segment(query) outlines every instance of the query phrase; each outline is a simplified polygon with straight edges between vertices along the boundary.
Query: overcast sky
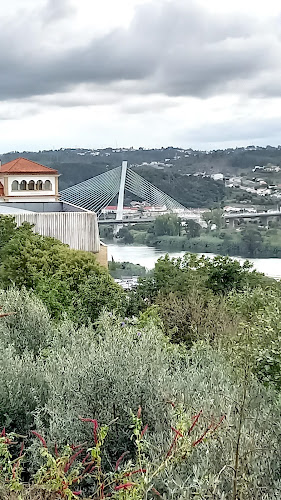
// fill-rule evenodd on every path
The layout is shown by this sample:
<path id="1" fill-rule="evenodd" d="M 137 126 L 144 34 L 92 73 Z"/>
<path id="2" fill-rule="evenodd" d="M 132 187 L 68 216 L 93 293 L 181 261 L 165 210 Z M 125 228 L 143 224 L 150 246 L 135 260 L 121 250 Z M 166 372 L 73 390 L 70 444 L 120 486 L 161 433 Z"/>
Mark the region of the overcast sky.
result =
<path id="1" fill-rule="evenodd" d="M 146 0 L 10 0 L 1 5 L 0 56 L 0 152 L 44 149 L 66 147 L 147 147 L 176 146 L 209 149 L 254 144 L 281 145 L 281 0 Z"/>

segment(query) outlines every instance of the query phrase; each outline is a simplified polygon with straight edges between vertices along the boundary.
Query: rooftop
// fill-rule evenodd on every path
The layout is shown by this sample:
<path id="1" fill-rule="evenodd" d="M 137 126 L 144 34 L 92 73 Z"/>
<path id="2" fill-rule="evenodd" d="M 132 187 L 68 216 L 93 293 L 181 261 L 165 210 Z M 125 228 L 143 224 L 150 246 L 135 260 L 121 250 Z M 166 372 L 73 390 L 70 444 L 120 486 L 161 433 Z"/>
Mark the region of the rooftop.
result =
<path id="1" fill-rule="evenodd" d="M 10 215 L 23 214 L 27 214 L 32 213 L 32 211 L 8 206 L 6 206 L 10 204 L 4 204 L 6 205 L 0 204 L 0 214 L 3 215 Z"/>
<path id="2" fill-rule="evenodd" d="M 15 174 L 33 174 L 58 175 L 58 171 L 49 167 L 44 166 L 37 163 L 33 161 L 23 158 L 18 158 L 5 164 L 0 166 L 0 173 Z"/>

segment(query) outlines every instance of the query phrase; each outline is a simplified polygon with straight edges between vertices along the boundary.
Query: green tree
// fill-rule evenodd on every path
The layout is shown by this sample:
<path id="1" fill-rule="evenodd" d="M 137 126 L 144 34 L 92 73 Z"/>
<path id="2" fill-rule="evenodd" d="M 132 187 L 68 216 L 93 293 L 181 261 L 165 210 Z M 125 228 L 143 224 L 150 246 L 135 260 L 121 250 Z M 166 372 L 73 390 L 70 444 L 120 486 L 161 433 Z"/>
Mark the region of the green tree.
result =
<path id="1" fill-rule="evenodd" d="M 248 285 L 255 285 L 259 278 L 259 274 L 254 271 L 251 271 L 252 265 L 247 261 L 241 265 L 239 261 L 227 257 L 217 256 L 212 260 L 207 261 L 205 266 L 206 274 L 206 278 L 205 285 L 215 293 L 219 293 L 226 294 L 232 290 L 243 290 Z"/>
<path id="2" fill-rule="evenodd" d="M 76 317 L 75 309 L 79 295 L 80 285 L 86 286 L 87 282 L 91 279 L 91 293 L 94 294 L 94 284 L 102 290 L 102 286 L 111 288 L 110 296 L 115 292 L 116 300 L 115 304 L 117 308 L 121 288 L 116 285 L 106 269 L 102 268 L 96 261 L 95 256 L 89 252 L 71 250 L 68 246 L 53 238 L 44 237 L 32 232 L 32 227 L 26 223 L 15 230 L 14 235 L 0 250 L 1 261 L 0 266 L 0 282 L 5 289 L 12 285 L 21 288 L 32 289 L 44 301 L 52 315 L 58 318 L 65 312 Z M 95 300 L 97 310 L 105 305 L 103 293 L 97 293 Z M 110 309 L 114 305 L 112 300 L 108 302 Z M 90 317 L 95 317 L 93 312 Z"/>
<path id="3" fill-rule="evenodd" d="M 180 297 L 186 296 L 190 294 L 191 290 L 195 289 L 207 298 L 209 292 L 225 295 L 234 290 L 242 291 L 247 288 L 254 288 L 267 280 L 263 275 L 251 270 L 251 265 L 247 261 L 242 265 L 236 260 L 225 257 L 218 256 L 213 259 L 186 253 L 184 257 L 180 258 L 171 258 L 167 255 L 157 260 L 152 276 L 139 279 L 139 285 L 133 297 L 134 305 L 142 309 L 147 302 L 150 304 L 155 302 L 159 294 L 166 295 L 173 293 Z"/>
<path id="4" fill-rule="evenodd" d="M 246 252 L 249 256 L 253 256 L 257 255 L 262 245 L 263 239 L 262 241 L 262 236 L 259 230 L 255 228 L 251 227 L 246 227 L 242 232 L 242 240 L 244 244 Z"/>
<path id="5" fill-rule="evenodd" d="M 73 298 L 74 311 L 73 316 L 78 323 L 82 324 L 87 322 L 88 318 L 94 323 L 100 315 L 102 310 L 106 309 L 110 311 L 114 311 L 121 315 L 125 313 L 125 296 L 122 288 L 114 282 L 114 281 L 108 273 L 99 273 L 92 273 L 84 283 L 80 283 L 76 293 Z"/>
<path id="6" fill-rule="evenodd" d="M 125 226 L 121 228 L 120 228 L 117 234 L 117 237 L 123 240 L 124 243 L 129 244 L 133 243 L 134 239 L 132 234 L 129 229 Z"/>
<path id="7" fill-rule="evenodd" d="M 171 236 L 180 236 L 181 232 L 181 219 L 174 214 L 165 214 L 165 215 L 157 217 L 153 225 L 153 232 L 155 236 L 162 236 L 166 235 Z"/>
<path id="8" fill-rule="evenodd" d="M 100 225 L 99 227 L 100 235 L 101 239 L 106 238 L 104 239 L 112 240 L 113 238 L 113 227 L 109 225 Z"/>
<path id="9" fill-rule="evenodd" d="M 0 249 L 14 236 L 16 229 L 16 223 L 14 217 L 10 216 L 6 216 L 0 215 Z"/>
<path id="10" fill-rule="evenodd" d="M 201 227 L 198 223 L 191 219 L 187 221 L 186 221 L 184 226 L 188 237 L 190 238 L 194 238 L 200 236 Z"/>
<path id="11" fill-rule="evenodd" d="M 206 212 L 202 215 L 203 220 L 210 226 L 210 225 L 215 224 L 217 229 L 218 230 L 222 228 L 224 224 L 223 211 L 224 210 L 220 209 L 217 208 L 215 209 L 210 210 L 212 211 Z"/>

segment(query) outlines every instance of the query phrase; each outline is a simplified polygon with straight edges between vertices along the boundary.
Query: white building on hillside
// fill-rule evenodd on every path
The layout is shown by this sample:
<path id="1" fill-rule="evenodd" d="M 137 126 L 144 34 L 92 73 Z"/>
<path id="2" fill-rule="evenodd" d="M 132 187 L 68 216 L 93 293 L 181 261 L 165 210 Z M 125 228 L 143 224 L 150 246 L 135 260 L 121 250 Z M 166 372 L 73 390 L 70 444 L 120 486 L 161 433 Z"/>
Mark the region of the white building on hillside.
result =
<path id="1" fill-rule="evenodd" d="M 0 202 L 50 202 L 59 200 L 58 187 L 58 179 L 59 175 L 57 170 L 44 166 L 24 158 L 19 158 L 0 166 Z"/>

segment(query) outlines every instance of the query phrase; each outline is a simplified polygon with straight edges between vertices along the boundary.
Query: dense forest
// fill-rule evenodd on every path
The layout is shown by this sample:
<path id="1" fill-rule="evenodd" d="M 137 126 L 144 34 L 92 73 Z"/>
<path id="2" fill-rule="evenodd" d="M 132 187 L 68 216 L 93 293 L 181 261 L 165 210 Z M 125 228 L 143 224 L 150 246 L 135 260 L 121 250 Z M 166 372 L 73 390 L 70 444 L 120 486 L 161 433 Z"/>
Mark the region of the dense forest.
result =
<path id="1" fill-rule="evenodd" d="M 225 196 L 224 186 L 220 182 L 216 182 L 209 178 L 188 176 L 197 172 L 205 173 L 209 175 L 216 172 L 221 172 L 229 176 L 249 171 L 257 165 L 261 166 L 270 163 L 281 166 L 281 147 L 276 148 L 269 146 L 265 148 L 251 146 L 247 148 L 240 148 L 207 152 L 201 151 L 186 150 L 171 147 L 167 148 L 146 150 L 142 148 L 136 149 L 117 149 L 108 148 L 100 150 L 78 149 L 63 149 L 52 151 L 26 152 L 13 152 L 0 155 L 3 163 L 21 156 L 57 169 L 61 175 L 60 180 L 60 190 L 61 190 L 109 170 L 121 164 L 122 160 L 127 160 L 134 170 L 168 194 L 175 198 L 187 207 L 210 207 L 222 202 Z M 126 204 L 133 200 L 132 196 L 127 193 Z"/>
<path id="2" fill-rule="evenodd" d="M 97 264 L 93 255 L 72 250 L 55 239 L 38 236 L 27 223 L 17 228 L 11 216 L 0 216 L 0 347 L 0 498 L 14 500 L 97 499 L 140 500 L 161 498 L 166 500 L 207 499 L 271 500 L 280 498 L 281 444 L 280 421 L 281 404 L 280 283 L 255 272 L 247 262 L 243 265 L 226 257 L 210 259 L 189 254 L 180 259 L 160 258 L 150 275 L 142 277 L 134 290 L 126 292 Z"/>

